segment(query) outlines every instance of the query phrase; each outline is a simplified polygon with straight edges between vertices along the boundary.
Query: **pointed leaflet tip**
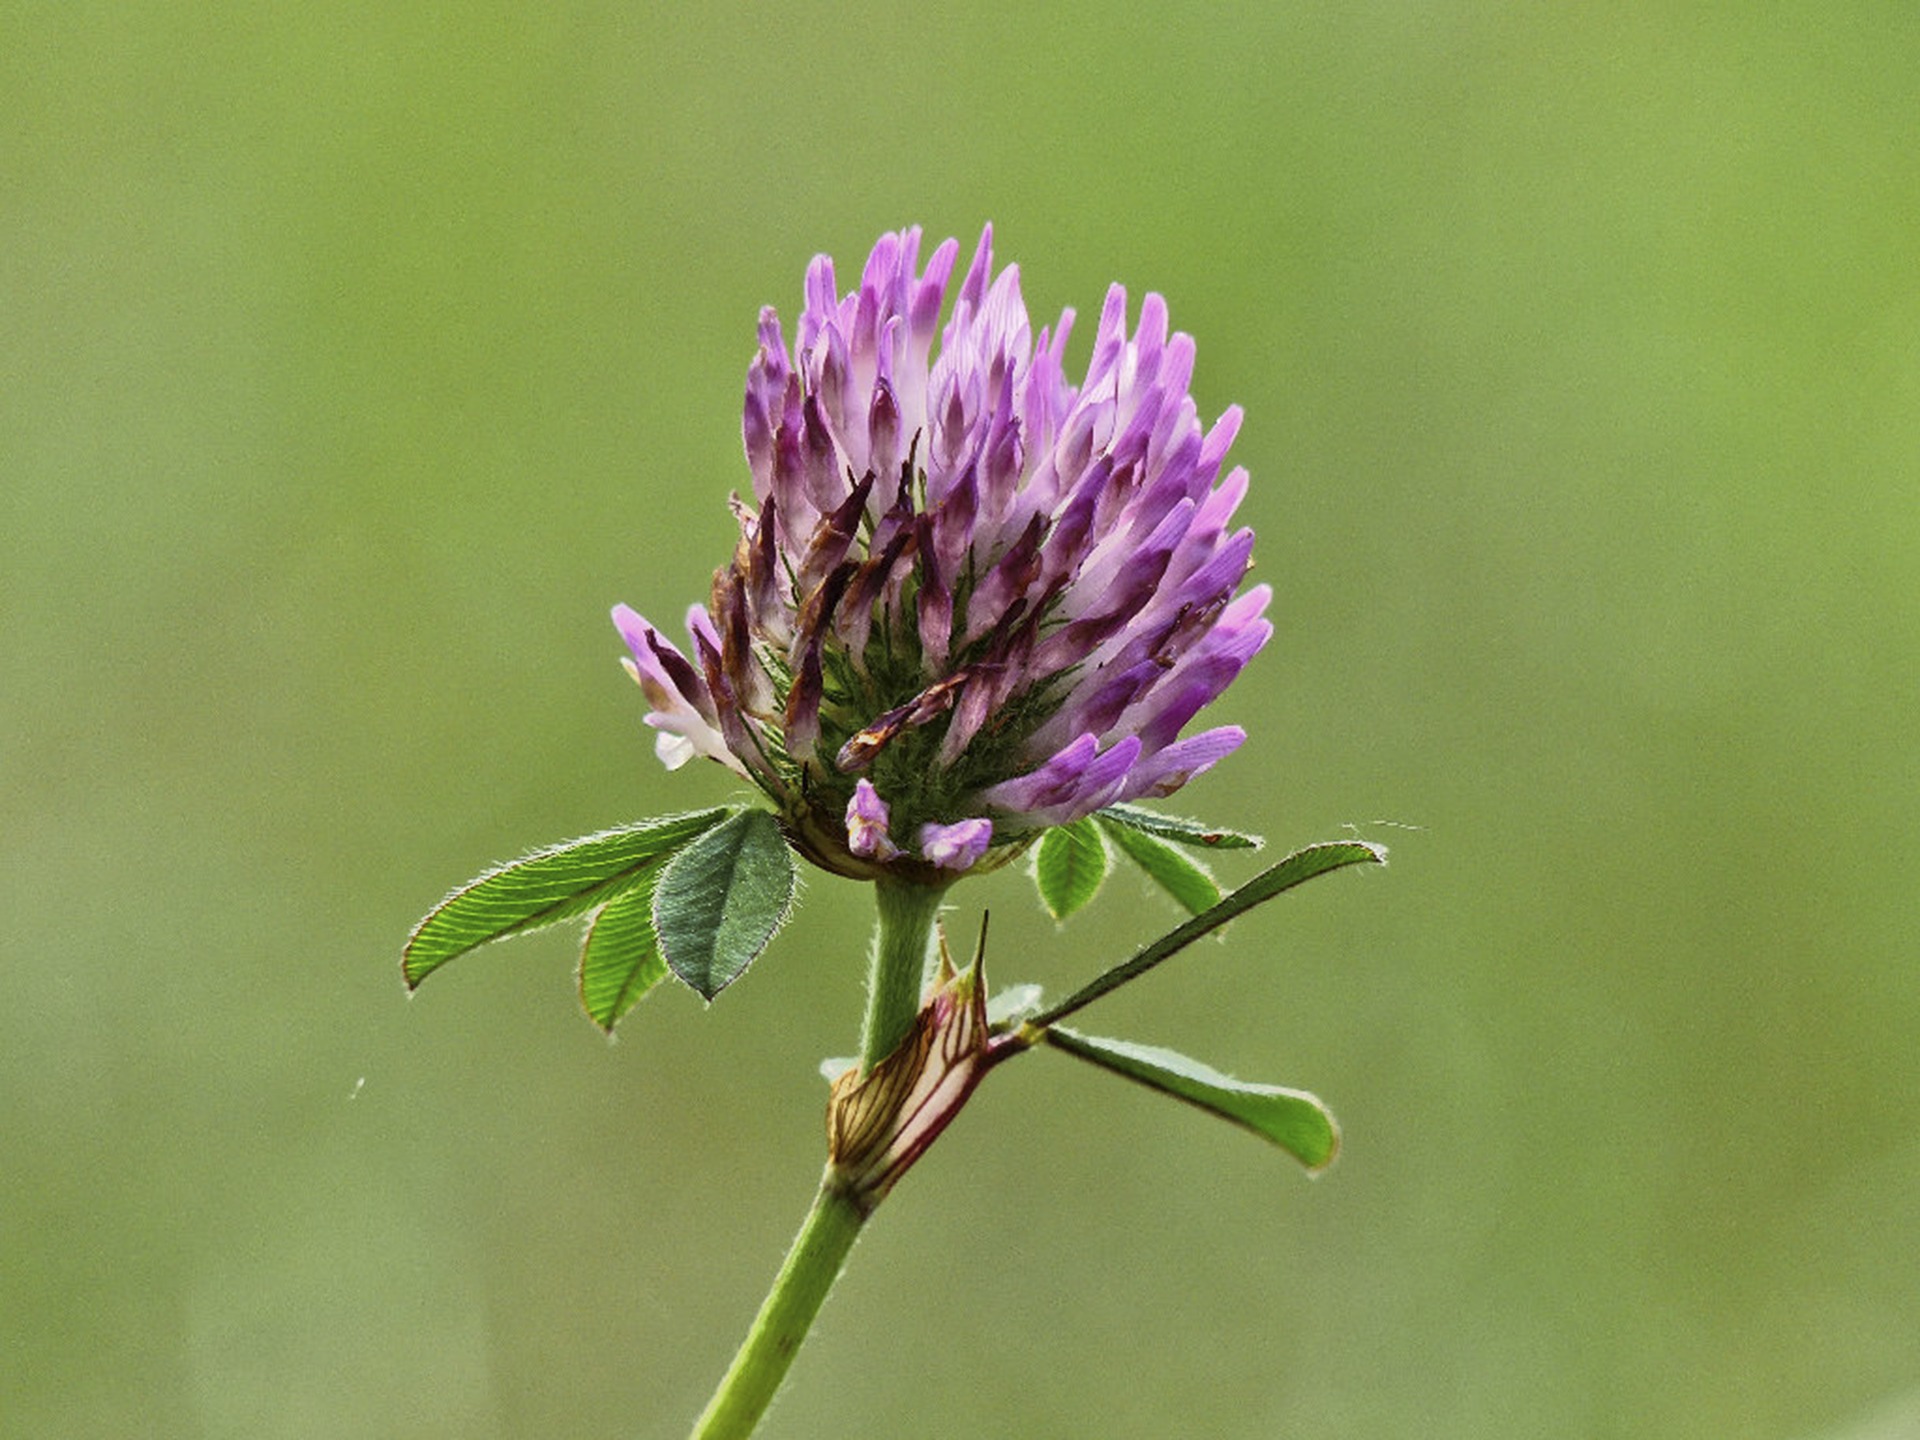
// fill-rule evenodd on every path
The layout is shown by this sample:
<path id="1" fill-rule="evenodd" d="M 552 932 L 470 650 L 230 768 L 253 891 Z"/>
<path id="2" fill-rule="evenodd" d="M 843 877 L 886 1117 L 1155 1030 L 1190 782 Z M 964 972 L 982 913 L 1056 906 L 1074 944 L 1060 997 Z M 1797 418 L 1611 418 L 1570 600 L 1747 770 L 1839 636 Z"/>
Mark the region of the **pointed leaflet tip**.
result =
<path id="1" fill-rule="evenodd" d="M 1132 803 L 1109 805 L 1098 814 L 1116 824 L 1185 846 L 1209 849 L 1256 849 L 1265 845 L 1262 837 L 1211 826 L 1183 817 L 1169 815 Z"/>
<path id="2" fill-rule="evenodd" d="M 632 887 L 647 871 L 733 813 L 724 807 L 640 822 L 559 843 L 490 870 L 448 895 L 416 926 L 403 951 L 403 976 L 410 990 L 441 965 L 491 941 L 539 929 L 586 913 Z"/>

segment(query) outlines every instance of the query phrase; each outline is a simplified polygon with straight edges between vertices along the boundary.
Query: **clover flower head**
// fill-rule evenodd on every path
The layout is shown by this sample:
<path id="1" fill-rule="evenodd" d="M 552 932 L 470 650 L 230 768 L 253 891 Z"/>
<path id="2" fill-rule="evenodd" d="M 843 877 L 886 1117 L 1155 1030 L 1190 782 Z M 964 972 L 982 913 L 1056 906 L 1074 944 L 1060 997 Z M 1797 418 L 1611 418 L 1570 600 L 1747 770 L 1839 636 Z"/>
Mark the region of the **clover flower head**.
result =
<path id="1" fill-rule="evenodd" d="M 829 256 L 813 260 L 792 348 L 772 307 L 762 311 L 742 421 L 753 502 L 734 501 L 742 538 L 705 604 L 689 611 L 686 652 L 625 605 L 614 611 L 667 766 L 704 754 L 752 781 L 774 799 L 790 841 L 817 863 L 846 875 L 901 874 L 935 883 L 1015 854 L 1038 833 L 1118 802 L 1169 794 L 1240 746 L 1245 732 L 1230 725 L 1181 734 L 1269 639 L 1267 586 L 1243 590 L 1254 534 L 1230 526 L 1248 475 L 1221 467 L 1242 418 L 1237 406 L 1203 428 L 1188 390 L 1195 345 L 1169 328 L 1165 302 L 1150 293 L 1129 332 L 1125 290 L 1108 290 L 1085 378 L 1070 385 L 1062 367 L 1073 311 L 1033 333 L 1013 265 L 994 273 L 989 226 L 947 307 L 959 247 L 948 239 L 920 267 L 918 228 L 880 238 L 855 289 L 842 294 Z"/>

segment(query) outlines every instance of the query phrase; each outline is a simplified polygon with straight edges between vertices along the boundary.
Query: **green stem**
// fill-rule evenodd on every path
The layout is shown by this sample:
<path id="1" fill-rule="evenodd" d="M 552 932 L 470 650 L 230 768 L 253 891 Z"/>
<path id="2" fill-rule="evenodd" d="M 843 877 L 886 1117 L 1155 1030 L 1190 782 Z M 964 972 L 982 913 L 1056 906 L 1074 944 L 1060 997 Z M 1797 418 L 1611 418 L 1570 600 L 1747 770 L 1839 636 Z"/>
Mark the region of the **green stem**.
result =
<path id="1" fill-rule="evenodd" d="M 947 887 L 884 879 L 876 881 L 877 927 L 861 1053 L 862 1072 L 870 1070 L 896 1048 L 907 1035 L 919 1011 L 926 976 L 933 922 Z"/>
<path id="2" fill-rule="evenodd" d="M 841 1271 L 870 1210 L 848 1195 L 831 1166 L 747 1337 L 692 1433 L 692 1440 L 740 1440 L 750 1435 L 773 1399 L 818 1312 Z M 861 1060 L 863 1073 L 891 1053 L 909 1033 L 919 1012 L 934 920 L 946 887 L 883 879 L 876 883 L 877 924 Z"/>
<path id="3" fill-rule="evenodd" d="M 773 1399 L 813 1321 L 842 1268 L 866 1217 L 833 1182 L 829 1172 L 744 1343 L 692 1433 L 692 1440 L 741 1440 L 750 1435 Z"/>

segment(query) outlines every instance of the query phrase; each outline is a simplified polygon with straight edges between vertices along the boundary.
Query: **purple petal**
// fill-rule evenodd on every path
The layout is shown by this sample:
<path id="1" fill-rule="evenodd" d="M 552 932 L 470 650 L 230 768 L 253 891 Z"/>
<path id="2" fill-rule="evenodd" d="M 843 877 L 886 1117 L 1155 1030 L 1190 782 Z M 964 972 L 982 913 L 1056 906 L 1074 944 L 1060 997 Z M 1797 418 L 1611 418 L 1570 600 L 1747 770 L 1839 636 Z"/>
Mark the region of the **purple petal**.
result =
<path id="1" fill-rule="evenodd" d="M 988 788 L 981 797 L 991 805 L 1015 815 L 1028 824 L 1051 825 L 1067 823 L 1105 806 L 1122 790 L 1127 773 L 1141 754 L 1140 740 L 1130 736 L 1100 753 L 1096 735 L 1084 734 L 1033 772 Z"/>
<path id="2" fill-rule="evenodd" d="M 900 852 L 889 837 L 890 810 L 873 785 L 863 777 L 857 783 L 845 813 L 849 850 L 856 856 L 884 861 L 894 859 Z"/>
<path id="3" fill-rule="evenodd" d="M 905 452 L 900 405 L 890 380 L 883 372 L 873 385 L 867 424 L 869 436 L 869 465 L 878 474 L 890 476 L 898 472 Z"/>
<path id="4" fill-rule="evenodd" d="M 1192 337 L 1184 333 L 1175 333 L 1167 341 L 1156 376 L 1156 382 L 1163 392 L 1184 396 L 1188 394 L 1195 360 L 1196 348 Z"/>
<path id="5" fill-rule="evenodd" d="M 1179 544 L 1191 524 L 1194 510 L 1193 502 L 1180 498 L 1161 518 L 1155 530 L 1144 535 L 1117 534 L 1104 541 L 1081 568 L 1072 591 L 1063 600 L 1062 612 L 1072 617 L 1088 614 L 1138 613 L 1158 587 Z"/>
<path id="6" fill-rule="evenodd" d="M 804 395 L 799 450 L 800 476 L 807 498 L 814 508 L 824 513 L 833 512 L 848 493 L 845 461 L 817 394 L 809 391 Z"/>
<path id="7" fill-rule="evenodd" d="M 994 687 L 989 676 L 977 674 L 970 675 L 963 684 L 935 763 L 942 769 L 951 768 L 993 711 Z"/>
<path id="8" fill-rule="evenodd" d="M 928 543 L 923 540 L 921 547 L 920 586 L 916 600 L 916 623 L 924 667 L 928 674 L 940 673 L 946 667 L 949 656 L 953 618 L 952 597 L 943 579 L 940 567 Z"/>
<path id="9" fill-rule="evenodd" d="M 770 306 L 761 312 L 759 351 L 749 368 L 743 411 L 743 441 L 753 475 L 755 496 L 763 503 L 770 489 L 773 472 L 774 439 L 782 414 L 791 371 L 776 312 Z"/>
<path id="10" fill-rule="evenodd" d="M 1059 321 L 1050 334 L 1043 328 L 1036 342 L 1036 348 L 1022 396 L 1020 420 L 1023 441 L 1028 455 L 1037 457 L 1049 451 L 1060 422 L 1070 405 L 1071 393 L 1065 381 L 1062 366 L 1066 345 L 1076 313 L 1070 308 L 1063 311 Z"/>
<path id="11" fill-rule="evenodd" d="M 1199 459 L 1200 468 L 1205 473 L 1210 484 L 1240 428 L 1244 417 L 1242 407 L 1231 404 L 1205 436 Z"/>
<path id="12" fill-rule="evenodd" d="M 1124 712 L 1166 675 L 1166 666 L 1150 658 L 1114 672 L 1110 669 L 1097 672 L 1093 678 L 1098 682 L 1083 696 L 1076 692 L 1033 736 L 1032 743 L 1043 750 L 1062 744 L 1069 736 L 1085 733 L 1106 734 L 1118 724 Z"/>
<path id="13" fill-rule="evenodd" d="M 1045 523 L 1036 515 L 1021 536 L 976 588 L 968 606 L 965 642 L 970 644 L 998 623 L 1029 593 L 1041 575 L 1040 547 Z"/>
<path id="14" fill-rule="evenodd" d="M 910 321 L 916 342 L 923 357 L 930 348 L 944 295 L 958 252 L 958 242 L 950 237 L 942 243 L 931 257 L 911 300 Z"/>
<path id="15" fill-rule="evenodd" d="M 1156 292 L 1149 292 L 1143 299 L 1132 345 L 1135 373 L 1138 383 L 1150 383 L 1158 373 L 1160 358 L 1167 339 L 1168 315 L 1164 298 Z"/>
<path id="16" fill-rule="evenodd" d="M 613 608 L 612 619 L 632 653 L 638 682 L 655 708 L 664 711 L 680 708 L 692 709 L 709 722 L 717 715 L 703 678 L 685 656 L 640 615 L 623 604 Z"/>
<path id="17" fill-rule="evenodd" d="M 1273 627 L 1262 618 L 1231 628 L 1219 625 L 1154 689 L 1144 712 L 1128 717 L 1128 727 L 1135 729 L 1150 754 L 1172 743 L 1182 728 L 1201 709 L 1218 697 L 1271 636 Z"/>
<path id="18" fill-rule="evenodd" d="M 807 356 L 817 410 L 840 455 L 834 470 L 862 474 L 867 469 L 864 421 L 867 407 L 854 382 L 853 360 L 841 330 L 834 324 L 824 329 L 817 345 Z"/>
<path id="19" fill-rule="evenodd" d="M 1110 287 L 1104 302 L 1086 379 L 1082 387 L 1082 396 L 1098 391 L 1103 384 L 1111 386 L 1126 343 L 1126 292 L 1123 286 L 1115 284 Z"/>
<path id="20" fill-rule="evenodd" d="M 832 257 L 821 253 L 809 265 L 804 284 L 804 306 L 797 337 L 796 354 L 805 354 L 813 349 L 823 328 L 837 317 L 839 300 Z"/>
<path id="21" fill-rule="evenodd" d="M 804 534 L 814 523 L 818 510 L 809 457 L 805 448 L 804 410 L 797 410 L 783 418 L 772 439 L 771 470 L 768 495 L 778 497 L 779 512 L 790 535 Z"/>
<path id="22" fill-rule="evenodd" d="M 935 506 L 931 511 L 932 532 L 930 538 L 934 556 L 946 574 L 959 574 L 966 560 L 974 537 L 979 497 L 976 466 L 968 465 L 958 474 L 941 497 L 928 496 Z"/>
<path id="23" fill-rule="evenodd" d="M 669 769 L 675 769 L 697 754 L 707 755 L 743 775 L 749 772 L 730 750 L 717 724 L 714 702 L 704 679 L 690 662 L 648 622 L 624 604 L 613 609 L 613 621 L 631 651 L 631 659 L 622 663 L 641 687 L 651 708 L 645 723 L 661 732 L 656 743 L 656 754 Z"/>
<path id="24" fill-rule="evenodd" d="M 1036 770 L 996 785 L 982 793 L 988 803 L 1013 812 L 1024 812 L 1044 803 L 1083 774 L 1097 756 L 1099 747 L 1098 736 L 1086 732 L 1055 754 Z"/>
<path id="25" fill-rule="evenodd" d="M 1084 817 L 1114 802 L 1122 792 L 1128 775 L 1141 754 L 1141 742 L 1130 736 L 1112 746 L 1091 765 L 1069 792 L 1038 813 L 1037 818 L 1049 824 L 1064 824 Z"/>
<path id="26" fill-rule="evenodd" d="M 923 859 L 938 868 L 958 872 L 970 869 L 985 853 L 993 840 L 993 823 L 989 818 L 977 817 L 946 825 L 932 823 L 924 824 L 919 831 L 920 852 Z"/>
<path id="27" fill-rule="evenodd" d="M 1239 726 L 1225 726 L 1209 730 L 1170 745 L 1136 764 L 1120 791 L 1110 803 L 1141 798 L 1158 798 L 1172 794 L 1189 781 L 1238 748 L 1247 736 Z"/>
<path id="28" fill-rule="evenodd" d="M 819 713 L 824 691 L 824 678 L 822 660 L 822 637 L 816 632 L 802 649 L 783 717 L 783 740 L 785 749 L 792 760 L 803 763 L 813 758 L 820 732 Z"/>
<path id="29" fill-rule="evenodd" d="M 857 536 L 876 477 L 869 475 L 856 484 L 837 507 L 822 517 L 812 532 L 803 556 L 799 560 L 794 584 L 797 595 L 807 599 L 841 565 Z"/>
<path id="30" fill-rule="evenodd" d="M 1046 676 L 1078 664 L 1119 632 L 1143 610 L 1164 573 L 1171 553 L 1171 544 L 1159 543 L 1140 549 L 1127 557 L 1116 573 L 1108 573 L 1097 584 L 1108 605 L 1104 612 L 1079 618 L 1052 632 L 1035 650 L 1034 667 L 1039 676 Z"/>
<path id="31" fill-rule="evenodd" d="M 990 223 L 984 227 L 968 272 L 956 299 L 956 303 L 978 308 L 985 294 L 992 258 L 992 227 Z M 943 339 L 943 349 L 947 342 Z"/>
<path id="32" fill-rule="evenodd" d="M 850 327 L 852 349 L 863 370 L 875 363 L 881 332 L 892 305 L 894 285 L 902 250 L 903 235 L 889 232 L 881 236 L 870 253 L 856 294 L 854 319 Z"/>

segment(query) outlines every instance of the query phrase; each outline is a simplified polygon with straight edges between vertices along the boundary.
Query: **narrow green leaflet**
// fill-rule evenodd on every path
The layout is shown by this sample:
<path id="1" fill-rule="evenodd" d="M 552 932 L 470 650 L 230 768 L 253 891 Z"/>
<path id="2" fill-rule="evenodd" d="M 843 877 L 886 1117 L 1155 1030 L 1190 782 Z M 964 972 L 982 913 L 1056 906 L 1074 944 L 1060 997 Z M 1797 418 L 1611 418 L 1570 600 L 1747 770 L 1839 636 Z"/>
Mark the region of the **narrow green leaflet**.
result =
<path id="1" fill-rule="evenodd" d="M 1325 1169 L 1335 1158 L 1341 1141 L 1338 1125 L 1324 1104 L 1308 1092 L 1233 1079 L 1195 1060 L 1163 1048 L 1089 1036 L 1056 1027 L 1045 1032 L 1047 1042 L 1078 1057 L 1247 1128 L 1289 1153 L 1315 1174 Z"/>
<path id="2" fill-rule="evenodd" d="M 1293 853 L 1226 896 L 1223 900 L 1155 941 L 1027 1022 L 1035 1028 L 1052 1024 L 1151 969 L 1195 941 L 1257 905 L 1315 877 L 1356 863 L 1385 864 L 1386 847 L 1358 841 L 1335 841 L 1311 845 Z"/>
<path id="3" fill-rule="evenodd" d="M 1205 825 L 1187 818 L 1168 815 L 1129 803 L 1111 805 L 1098 812 L 1099 816 L 1117 825 L 1193 848 L 1216 850 L 1260 848 L 1264 843 L 1262 837 Z"/>
<path id="4" fill-rule="evenodd" d="M 446 896 L 414 929 L 403 952 L 403 975 L 409 987 L 416 987 L 439 966 L 493 940 L 530 931 L 586 913 L 628 887 L 653 864 L 722 821 L 731 811 L 718 808 L 640 822 L 553 845 L 489 871 Z"/>
<path id="5" fill-rule="evenodd" d="M 1056 920 L 1064 920 L 1085 906 L 1098 891 L 1108 869 L 1108 858 L 1099 831 L 1086 819 L 1046 830 L 1035 849 L 1034 879 L 1042 901 Z"/>
<path id="6" fill-rule="evenodd" d="M 653 928 L 652 903 L 659 867 L 650 867 L 638 881 L 594 913 L 583 943 L 579 974 L 581 1001 L 589 1017 L 610 1033 L 625 1013 L 668 974 Z"/>
<path id="7" fill-rule="evenodd" d="M 763 951 L 788 913 L 796 885 L 795 861 L 771 813 L 755 808 L 735 812 L 667 860 L 655 887 L 652 906 L 653 927 L 666 963 L 676 976 L 710 1001 Z"/>
<path id="8" fill-rule="evenodd" d="M 1221 900 L 1222 892 L 1210 873 L 1200 864 L 1173 846 L 1147 832 L 1114 820 L 1103 813 L 1093 817 L 1110 840 L 1191 914 L 1200 914 Z"/>

